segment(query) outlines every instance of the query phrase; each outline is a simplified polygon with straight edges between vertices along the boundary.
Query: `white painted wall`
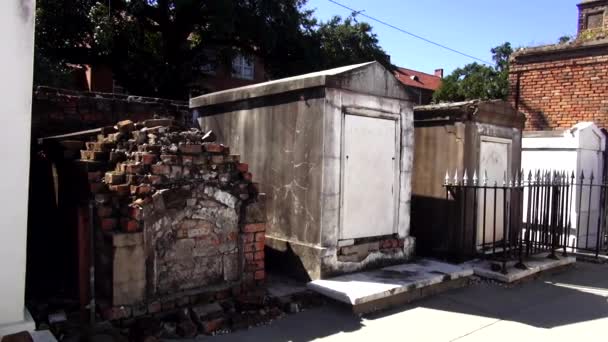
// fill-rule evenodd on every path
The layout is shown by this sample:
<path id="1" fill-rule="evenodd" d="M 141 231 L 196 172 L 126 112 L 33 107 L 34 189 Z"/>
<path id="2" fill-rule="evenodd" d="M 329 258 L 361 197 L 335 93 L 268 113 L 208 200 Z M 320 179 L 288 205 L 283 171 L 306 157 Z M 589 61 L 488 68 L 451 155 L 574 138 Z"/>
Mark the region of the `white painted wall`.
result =
<path id="1" fill-rule="evenodd" d="M 589 122 L 581 122 L 571 128 L 553 136 L 543 136 L 537 133 L 530 133 L 522 139 L 522 166 L 526 178 L 529 170 L 554 170 L 565 171 L 570 175 L 574 172 L 578 180 L 583 171 L 585 175 L 584 184 L 588 184 L 591 172 L 594 174 L 594 184 L 601 182 L 603 171 L 603 154 L 605 143 L 605 138 L 598 127 L 594 124 Z M 581 196 L 576 185 L 572 191 L 579 196 L 573 198 L 575 205 L 571 207 L 572 229 L 579 229 L 579 239 L 578 246 L 594 248 L 597 237 L 597 219 L 599 211 L 600 194 L 596 187 L 589 194 L 589 187 L 583 186 Z M 524 194 L 524 209 L 527 204 L 527 194 Z M 581 201 L 581 213 L 577 212 Z M 577 227 L 579 215 L 580 217 L 580 227 Z M 570 237 L 572 243 L 576 235 Z M 589 198 L 591 194 L 591 204 L 589 207 Z M 589 225 L 586 224 L 589 218 Z M 524 217 L 528 213 L 524 212 Z"/>
<path id="2" fill-rule="evenodd" d="M 3 162 L 0 174 L 0 336 L 23 328 L 24 314 L 24 290 L 25 286 L 27 215 L 29 163 L 30 149 L 31 109 L 33 66 L 34 30 L 35 0 L 1 0 L 0 5 L 0 39 L 2 50 L 0 54 L 0 124 L 2 130 L 0 137 L 0 158 Z"/>

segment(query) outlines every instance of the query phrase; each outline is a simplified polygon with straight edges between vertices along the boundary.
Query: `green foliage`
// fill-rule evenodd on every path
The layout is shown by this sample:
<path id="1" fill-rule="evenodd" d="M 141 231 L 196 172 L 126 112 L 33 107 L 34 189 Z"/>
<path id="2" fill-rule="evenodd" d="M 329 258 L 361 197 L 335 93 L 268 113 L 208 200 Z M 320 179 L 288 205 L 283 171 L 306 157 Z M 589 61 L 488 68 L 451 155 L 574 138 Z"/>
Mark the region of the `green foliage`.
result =
<path id="1" fill-rule="evenodd" d="M 573 40 L 573 37 L 570 35 L 563 35 L 565 36 L 561 36 L 558 40 L 558 44 L 564 44 L 569 42 Z"/>
<path id="2" fill-rule="evenodd" d="M 104 63 L 110 65 L 117 81 L 131 93 L 172 98 L 187 98 L 190 85 L 206 76 L 200 67 L 211 62 L 229 65 L 234 54 L 255 55 L 264 61 L 269 78 L 276 78 L 366 61 L 377 60 L 390 67 L 389 57 L 380 47 L 369 23 L 360 23 L 350 17 L 344 20 L 338 17 L 319 23 L 313 16 L 313 11 L 302 9 L 307 0 L 233 0 L 215 1 L 191 0 L 38 0 L 36 39 L 36 82 L 49 84 L 52 80 L 54 85 L 65 81 L 66 64 Z M 209 50 L 217 53 L 219 58 L 209 58 Z"/>
<path id="3" fill-rule="evenodd" d="M 394 68 L 390 62 L 390 58 L 380 46 L 376 34 L 372 33 L 372 28 L 367 22 L 357 22 L 354 17 L 349 17 L 343 20 L 339 16 L 335 16 L 328 21 L 319 24 L 317 29 L 313 34 L 318 42 L 320 49 L 320 57 L 315 68 L 320 70 L 347 65 L 377 60 L 385 66 L 389 68 Z"/>
<path id="4" fill-rule="evenodd" d="M 94 2 L 93 0 L 37 0 L 36 18 L 34 68 L 34 83 L 55 86 L 62 86 L 68 83 L 70 78 L 70 70 L 65 64 L 70 61 L 66 54 L 70 53 L 74 54 L 77 47 L 86 46 L 90 44 L 89 38 L 92 27 L 88 17 L 88 12 Z"/>
<path id="5" fill-rule="evenodd" d="M 468 64 L 461 68 L 454 70 L 449 76 L 445 77 L 440 88 L 434 93 L 433 102 L 447 102 L 462 101 L 476 99 L 506 99 L 508 95 L 508 91 L 509 87 L 508 78 L 509 57 L 513 51 L 511 44 L 507 42 L 492 49 L 491 50 L 495 64 L 492 66 L 483 65 L 476 63 Z"/>

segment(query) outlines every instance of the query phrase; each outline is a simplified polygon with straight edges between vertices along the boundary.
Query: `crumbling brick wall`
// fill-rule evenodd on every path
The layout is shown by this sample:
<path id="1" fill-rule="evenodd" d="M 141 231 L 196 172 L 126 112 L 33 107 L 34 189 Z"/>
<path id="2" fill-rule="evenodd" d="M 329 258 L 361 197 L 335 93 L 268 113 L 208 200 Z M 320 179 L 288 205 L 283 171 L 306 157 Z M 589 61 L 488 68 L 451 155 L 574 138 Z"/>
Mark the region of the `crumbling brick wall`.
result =
<path id="1" fill-rule="evenodd" d="M 393 255 L 397 255 L 403 251 L 405 239 L 399 238 L 395 235 L 393 236 L 382 236 L 370 238 L 344 240 L 340 242 L 341 245 L 338 251 L 338 260 L 342 262 L 360 262 L 368 257 L 370 254 L 379 252 L 383 254 Z"/>
<path id="2" fill-rule="evenodd" d="M 131 121 L 121 121 L 115 128 L 104 128 L 96 141 L 86 142 L 86 149 L 80 151 L 79 167 L 86 176 L 90 194 L 95 206 L 97 269 L 97 286 L 107 301 L 104 312 L 108 318 L 115 319 L 172 309 L 177 306 L 193 304 L 203 297 L 208 300 L 210 291 L 219 295 L 240 294 L 256 288 L 265 278 L 264 263 L 265 214 L 263 194 L 259 194 L 247 164 L 241 163 L 238 155 L 231 155 L 229 147 L 213 142 L 213 134 L 205 134 L 196 129 L 184 130 L 169 119 L 152 119 L 136 124 Z M 79 148 L 77 142 L 71 148 Z"/>
<path id="3" fill-rule="evenodd" d="M 580 121 L 592 121 L 602 127 L 608 127 L 608 100 L 604 97 L 608 92 L 608 54 L 601 51 L 597 52 L 597 47 L 581 48 L 577 50 L 577 46 L 566 46 L 562 48 L 556 47 L 548 47 L 549 51 L 542 55 L 538 55 L 536 50 L 518 52 L 511 59 L 509 79 L 510 85 L 510 101 L 518 110 L 527 115 L 526 130 L 540 130 L 569 128 Z"/>
<path id="4" fill-rule="evenodd" d="M 164 99 L 118 94 L 91 92 L 83 92 L 60 89 L 43 86 L 36 86 L 33 92 L 32 107 L 32 138 L 36 139 L 47 136 L 63 134 L 83 130 L 113 125 L 118 121 L 129 119 L 133 121 L 142 121 L 156 116 L 167 117 L 173 117 L 177 122 L 187 123 L 190 119 L 190 113 L 187 102 Z"/>

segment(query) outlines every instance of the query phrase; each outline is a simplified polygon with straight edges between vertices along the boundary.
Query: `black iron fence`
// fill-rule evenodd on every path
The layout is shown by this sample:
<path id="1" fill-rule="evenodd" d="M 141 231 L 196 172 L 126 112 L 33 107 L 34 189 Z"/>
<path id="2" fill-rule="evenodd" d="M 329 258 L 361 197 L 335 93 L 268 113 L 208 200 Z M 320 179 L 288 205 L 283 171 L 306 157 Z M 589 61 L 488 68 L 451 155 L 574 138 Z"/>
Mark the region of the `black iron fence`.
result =
<path id="1" fill-rule="evenodd" d="M 447 229 L 445 245 L 449 255 L 456 258 L 488 257 L 502 261 L 503 271 L 506 271 L 506 261 L 517 260 L 516 267 L 525 268 L 525 258 L 531 255 L 546 252 L 550 258 L 557 258 L 558 254 L 565 255 L 572 253 L 597 257 L 606 252 L 607 240 L 606 232 L 607 194 L 608 184 L 596 181 L 593 172 L 587 177 L 583 172 L 579 176 L 563 171 L 545 171 L 537 170 L 528 172 L 525 177 L 522 172 L 510 178 L 505 173 L 500 181 L 488 179 L 487 172 L 479 180 L 476 173 L 470 179 L 465 171 L 461 176 L 456 172 L 452 178 L 447 173 L 444 184 L 446 191 L 446 208 L 445 225 Z"/>

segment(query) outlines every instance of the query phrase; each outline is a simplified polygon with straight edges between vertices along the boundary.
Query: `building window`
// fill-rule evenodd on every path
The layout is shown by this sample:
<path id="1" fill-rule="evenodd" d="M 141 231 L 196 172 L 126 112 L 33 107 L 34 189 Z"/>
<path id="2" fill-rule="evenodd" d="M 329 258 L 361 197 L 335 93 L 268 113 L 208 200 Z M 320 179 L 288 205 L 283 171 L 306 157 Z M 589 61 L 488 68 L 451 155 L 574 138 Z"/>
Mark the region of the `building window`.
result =
<path id="1" fill-rule="evenodd" d="M 233 59 L 232 66 L 232 77 L 241 79 L 254 80 L 254 66 L 252 60 L 242 55 L 238 55 Z"/>
<path id="2" fill-rule="evenodd" d="M 204 74 L 211 75 L 215 75 L 218 63 L 217 60 L 217 56 L 215 52 L 213 51 L 207 50 L 204 52 L 203 59 L 203 63 L 199 65 L 199 70 Z"/>
<path id="3" fill-rule="evenodd" d="M 216 66 L 215 62 L 207 62 L 200 67 L 201 72 L 204 74 L 211 75 L 215 75 L 216 73 Z"/>
<path id="4" fill-rule="evenodd" d="M 587 15 L 586 18 L 586 29 L 591 29 L 602 28 L 603 26 L 603 16 L 604 18 L 603 12 L 598 12 L 596 13 L 592 13 Z"/>

